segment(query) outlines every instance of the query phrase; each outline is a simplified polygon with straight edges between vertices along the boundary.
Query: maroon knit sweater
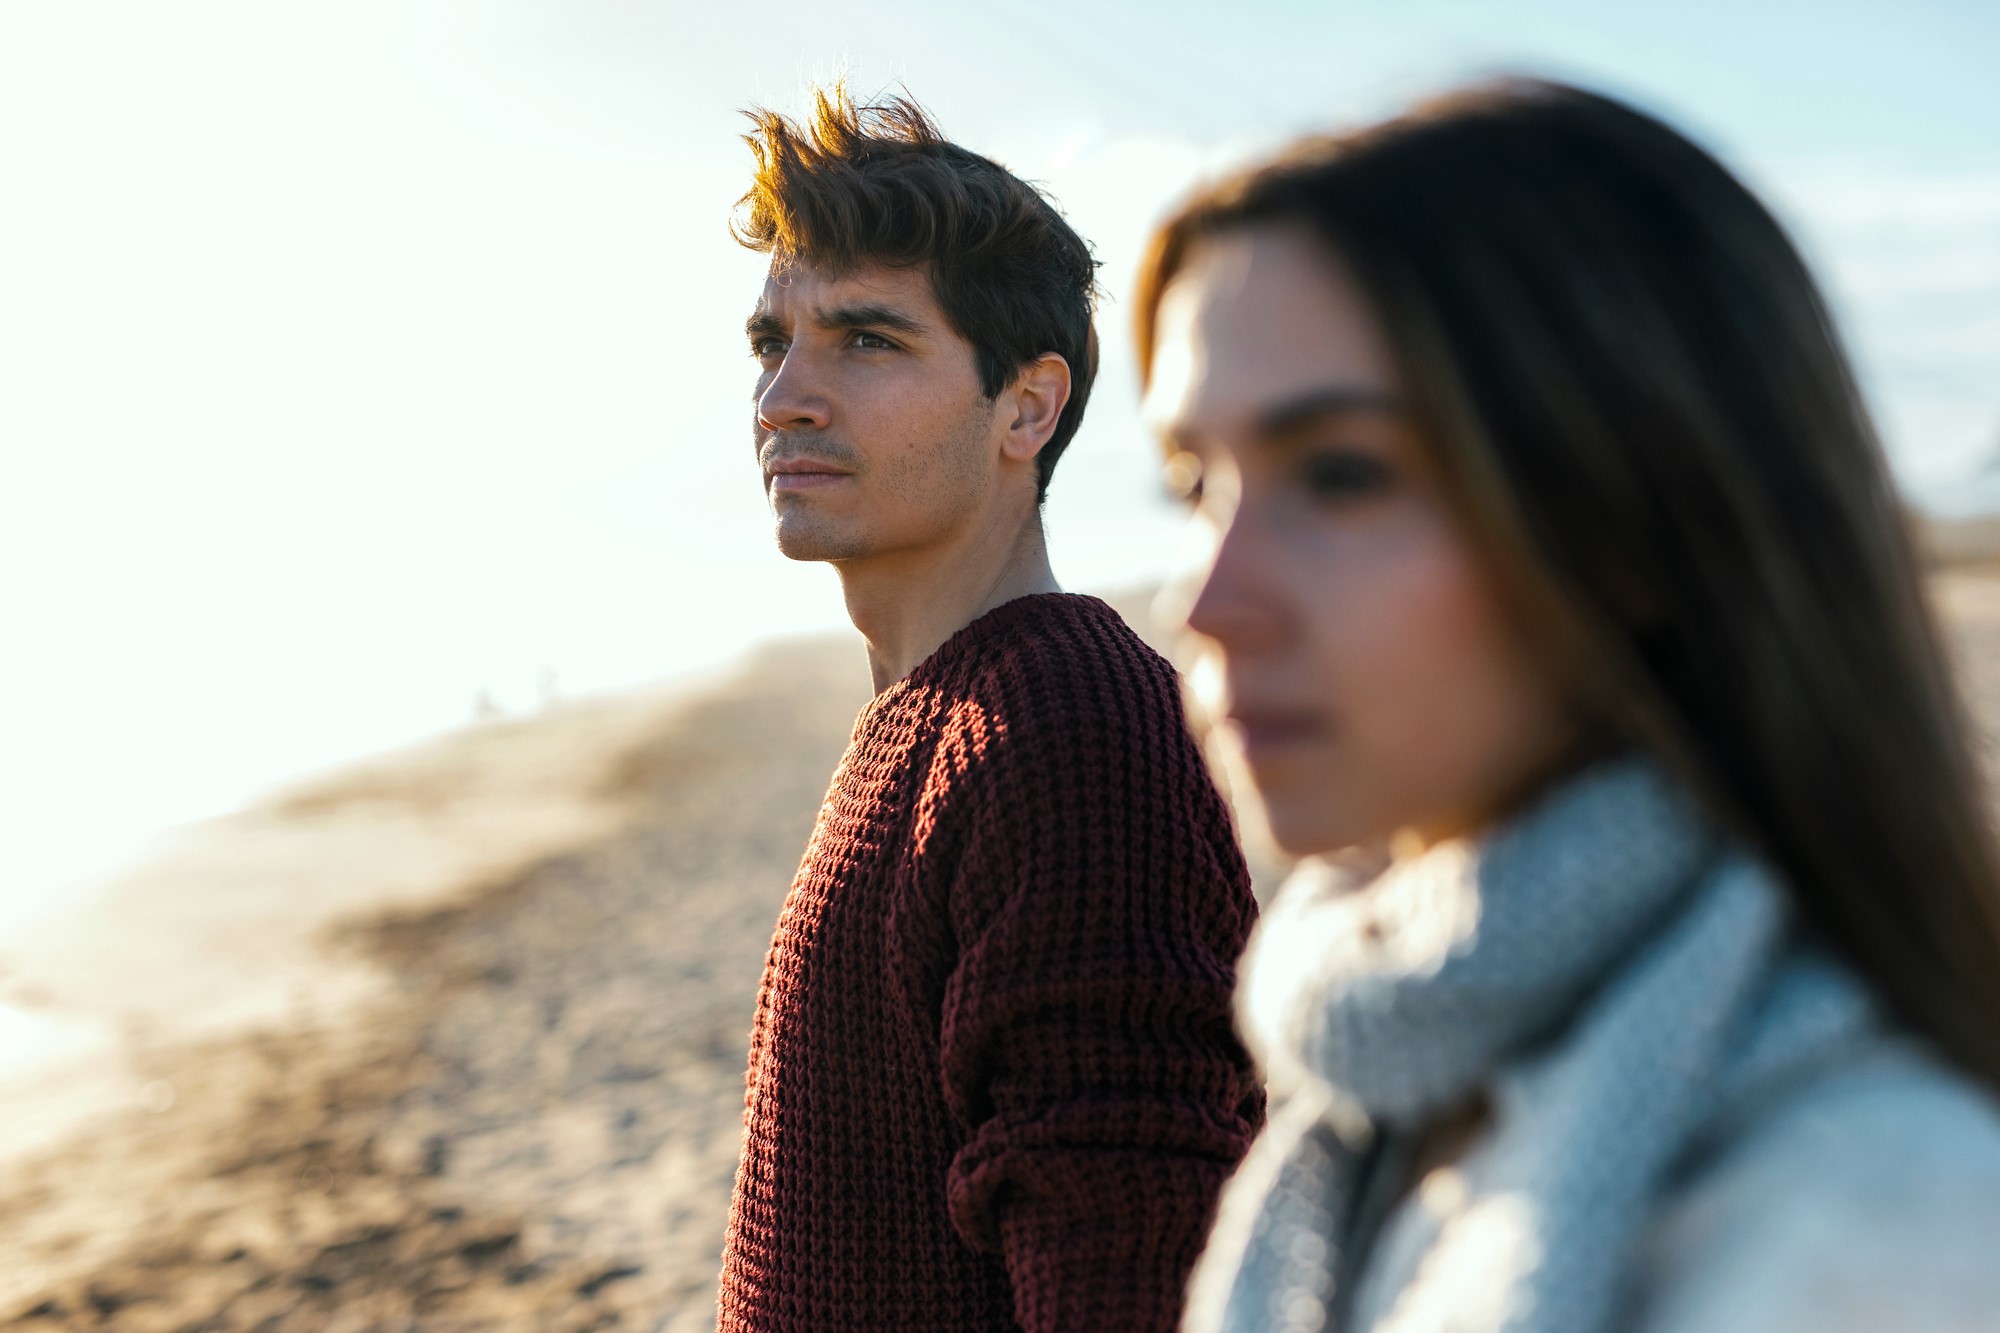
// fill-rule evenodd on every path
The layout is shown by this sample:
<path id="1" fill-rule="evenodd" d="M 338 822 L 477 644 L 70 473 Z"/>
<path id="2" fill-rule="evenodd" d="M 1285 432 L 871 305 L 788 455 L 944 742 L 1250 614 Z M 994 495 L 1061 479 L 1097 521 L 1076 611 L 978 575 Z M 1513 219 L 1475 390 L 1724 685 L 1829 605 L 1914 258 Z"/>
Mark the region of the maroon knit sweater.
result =
<path id="1" fill-rule="evenodd" d="M 1231 1026 L 1234 967 L 1256 912 L 1230 818 L 1185 727 L 1176 675 L 1101 600 L 1046 593 L 1011 601 L 969 625 L 864 709 L 826 799 L 769 951 L 748 1061 L 745 1131 L 718 1292 L 721 1330 L 1171 1330 L 1222 1185 L 1263 1120 L 1262 1088 Z"/>

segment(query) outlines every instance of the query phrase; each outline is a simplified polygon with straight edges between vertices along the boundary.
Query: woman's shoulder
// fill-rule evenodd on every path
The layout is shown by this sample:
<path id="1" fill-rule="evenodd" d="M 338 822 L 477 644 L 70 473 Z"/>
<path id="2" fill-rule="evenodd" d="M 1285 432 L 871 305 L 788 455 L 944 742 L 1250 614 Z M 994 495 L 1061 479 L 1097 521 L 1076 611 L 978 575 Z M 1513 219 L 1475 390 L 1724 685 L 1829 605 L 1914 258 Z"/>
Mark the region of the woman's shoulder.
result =
<path id="1" fill-rule="evenodd" d="M 1948 1333 L 2000 1329 L 2000 1105 L 1988 1091 L 1903 1041 L 1885 1041 L 1744 1115 L 1669 1197 L 1640 1254 L 1638 1333 L 1843 1333 L 1895 1329 Z"/>

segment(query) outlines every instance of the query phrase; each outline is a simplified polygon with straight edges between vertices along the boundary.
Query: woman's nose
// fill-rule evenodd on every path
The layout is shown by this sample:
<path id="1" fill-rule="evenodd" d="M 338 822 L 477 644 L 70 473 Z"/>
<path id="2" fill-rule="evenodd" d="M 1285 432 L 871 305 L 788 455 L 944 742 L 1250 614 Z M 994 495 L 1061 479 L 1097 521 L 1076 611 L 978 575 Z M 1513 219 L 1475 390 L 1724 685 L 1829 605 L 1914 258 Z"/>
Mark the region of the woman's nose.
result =
<path id="1" fill-rule="evenodd" d="M 1245 527 L 1240 512 L 1237 520 L 1221 538 L 1187 605 L 1184 624 L 1194 633 L 1211 641 L 1228 654 L 1256 654 L 1283 643 L 1287 625 L 1281 581 L 1270 566 L 1269 553 Z"/>

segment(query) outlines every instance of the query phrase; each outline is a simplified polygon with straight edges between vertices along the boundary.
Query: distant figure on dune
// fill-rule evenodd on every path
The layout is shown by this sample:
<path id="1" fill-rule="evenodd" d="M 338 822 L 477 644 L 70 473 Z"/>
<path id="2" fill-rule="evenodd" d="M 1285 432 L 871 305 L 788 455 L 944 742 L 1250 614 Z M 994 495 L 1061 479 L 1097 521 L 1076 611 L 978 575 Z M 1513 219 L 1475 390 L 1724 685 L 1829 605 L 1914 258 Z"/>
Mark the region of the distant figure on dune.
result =
<path id="1" fill-rule="evenodd" d="M 1271 1079 L 1272 1122 L 1232 1184 L 1188 1301 L 1191 1333 L 1901 1333 L 2000 1330 L 2000 879 L 1969 740 L 1882 457 L 1814 283 L 1772 216 L 1712 158 L 1654 118 L 1576 88 L 1525 81 L 1471 91 L 1344 137 L 1313 139 L 1194 198 L 1157 235 L 1135 299 L 1149 413 L 1167 445 L 1167 471 L 1215 542 L 1186 622 L 1220 659 L 1224 710 L 1277 843 L 1310 860 L 1267 912 L 1243 967 L 1242 1019 Z"/>
<path id="2" fill-rule="evenodd" d="M 784 555 L 835 565 L 878 692 L 859 717 L 776 928 L 751 1038 L 744 1136 L 718 1290 L 722 1330 L 1171 1330 L 1222 1185 L 1262 1123 L 1263 1092 L 1232 1027 L 1233 971 L 1256 911 L 1230 817 L 1185 726 L 1175 674 L 1103 602 L 1059 590 L 1045 553 L 1039 503 L 1081 418 L 1096 366 L 1091 252 L 1042 195 L 997 165 L 946 140 L 909 100 L 858 107 L 841 89 L 817 95 L 809 124 L 756 111 L 756 177 L 736 227 L 740 241 L 771 256 L 770 274 L 746 329 L 758 367 L 754 445 Z"/>

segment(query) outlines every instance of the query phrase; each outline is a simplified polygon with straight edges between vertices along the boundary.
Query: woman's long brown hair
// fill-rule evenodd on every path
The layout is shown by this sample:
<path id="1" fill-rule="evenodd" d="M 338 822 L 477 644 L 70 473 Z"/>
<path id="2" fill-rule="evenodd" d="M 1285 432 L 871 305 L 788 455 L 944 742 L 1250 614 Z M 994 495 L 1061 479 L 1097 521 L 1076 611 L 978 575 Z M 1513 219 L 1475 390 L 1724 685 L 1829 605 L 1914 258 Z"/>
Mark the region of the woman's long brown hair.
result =
<path id="1" fill-rule="evenodd" d="M 1204 235 L 1261 225 L 1309 228 L 1361 283 L 1388 334 L 1424 434 L 1440 454 L 1459 512 L 1521 616 L 1615 734 L 1656 751 L 1784 876 L 1805 921 L 1870 978 L 1901 1017 L 1963 1067 L 2000 1090 L 2000 869 L 1966 718 L 1922 592 L 1913 544 L 1875 436 L 1822 299 L 1798 254 L 1769 212 L 1717 161 L 1664 124 L 1617 101 L 1562 85 L 1518 80 L 1461 93 L 1355 135 L 1312 139 L 1189 202 L 1157 233 L 1135 300 L 1142 367 L 1150 367 L 1154 316 L 1162 290 Z"/>

